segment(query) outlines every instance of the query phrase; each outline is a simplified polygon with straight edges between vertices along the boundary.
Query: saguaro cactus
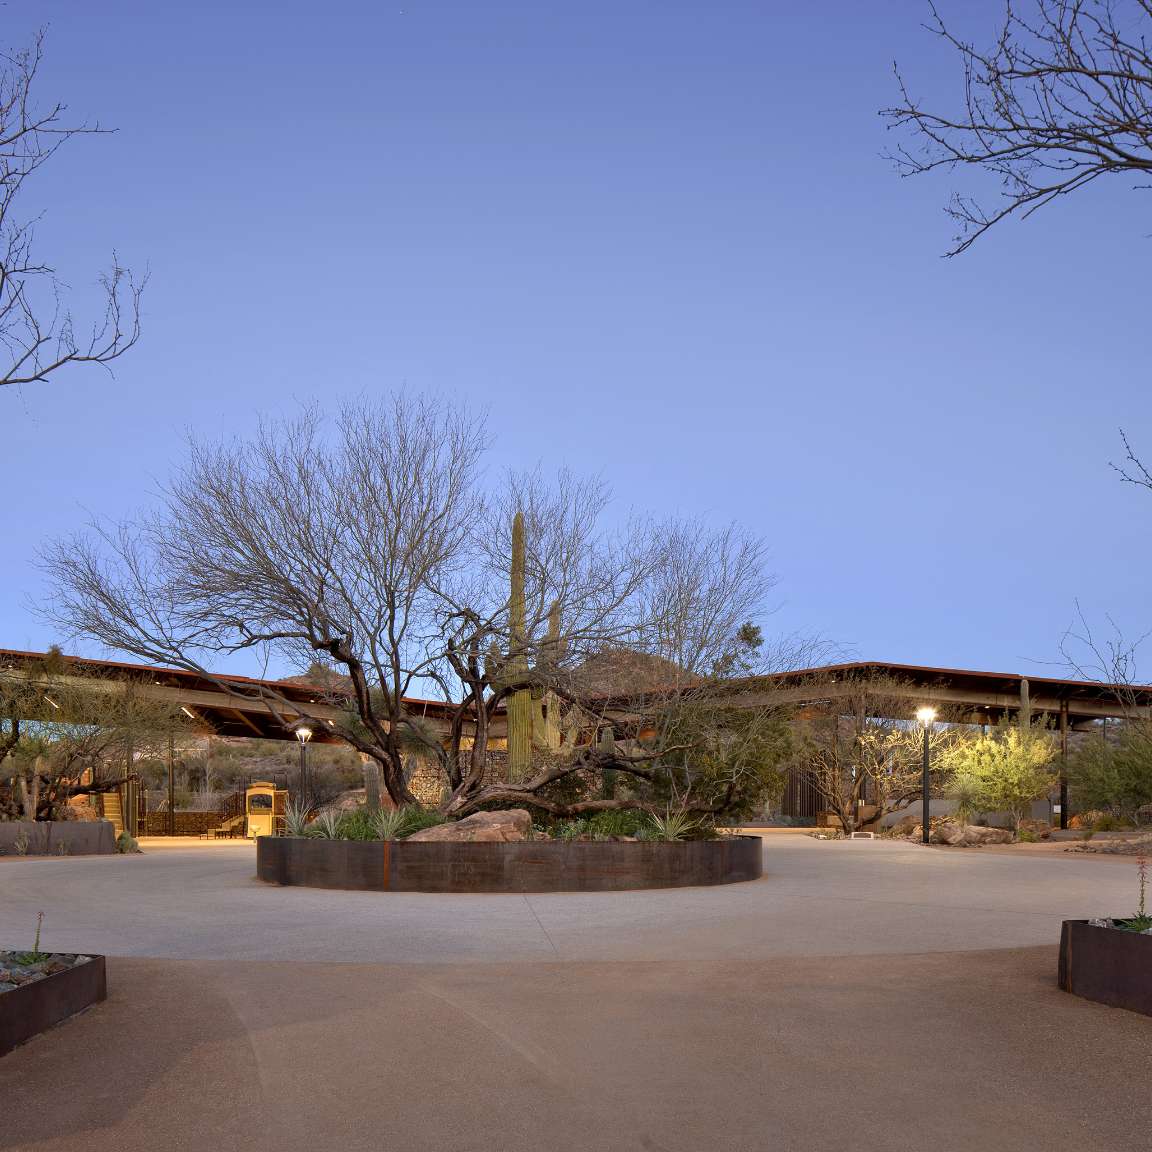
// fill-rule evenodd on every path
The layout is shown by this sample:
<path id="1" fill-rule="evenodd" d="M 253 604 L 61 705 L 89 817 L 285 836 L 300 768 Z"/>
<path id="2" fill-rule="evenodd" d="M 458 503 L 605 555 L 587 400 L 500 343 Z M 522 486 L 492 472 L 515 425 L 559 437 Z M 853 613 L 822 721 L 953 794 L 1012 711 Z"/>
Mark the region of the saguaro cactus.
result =
<path id="1" fill-rule="evenodd" d="M 563 741 L 555 695 L 541 684 L 532 688 L 532 746 L 553 750 L 559 749 Z M 537 666 L 552 670 L 563 653 L 563 643 L 560 633 L 560 607 L 558 602 L 554 602 L 550 609 L 548 634 Z"/>
<path id="2" fill-rule="evenodd" d="M 526 551 L 523 512 L 517 511 L 513 518 L 509 610 L 509 630 L 510 648 L 505 676 L 514 682 L 525 678 L 528 671 L 525 577 Z M 510 780 L 519 781 L 525 778 L 531 767 L 533 704 L 531 690 L 526 687 L 514 690 L 508 699 L 507 718 L 508 769 Z"/>

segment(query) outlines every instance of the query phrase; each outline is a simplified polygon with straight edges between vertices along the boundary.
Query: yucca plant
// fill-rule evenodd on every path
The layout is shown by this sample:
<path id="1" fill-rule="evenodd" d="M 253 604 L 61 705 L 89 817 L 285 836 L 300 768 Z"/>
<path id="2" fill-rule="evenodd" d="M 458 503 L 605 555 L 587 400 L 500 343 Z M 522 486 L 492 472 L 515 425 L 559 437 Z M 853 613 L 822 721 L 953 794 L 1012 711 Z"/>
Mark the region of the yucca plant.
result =
<path id="1" fill-rule="evenodd" d="M 700 821 L 683 811 L 669 811 L 664 815 L 649 814 L 652 838 L 665 841 L 679 841 L 687 839 L 701 827 Z"/>
<path id="2" fill-rule="evenodd" d="M 289 800 L 285 808 L 284 817 L 285 834 L 292 837 L 300 837 L 306 834 L 313 809 L 309 805 L 293 800 Z"/>

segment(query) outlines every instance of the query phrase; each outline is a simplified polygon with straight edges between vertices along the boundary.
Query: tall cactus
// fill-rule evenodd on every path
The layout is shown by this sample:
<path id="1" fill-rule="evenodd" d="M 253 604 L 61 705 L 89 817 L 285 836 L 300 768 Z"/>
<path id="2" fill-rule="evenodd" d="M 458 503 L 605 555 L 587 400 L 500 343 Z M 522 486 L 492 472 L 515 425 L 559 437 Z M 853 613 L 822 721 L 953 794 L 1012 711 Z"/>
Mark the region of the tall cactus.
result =
<path id="1" fill-rule="evenodd" d="M 528 671 L 525 580 L 526 560 L 524 521 L 523 512 L 517 511 L 513 518 L 509 610 L 509 629 L 510 649 L 506 672 L 508 680 L 523 680 Z M 531 766 L 533 704 L 531 691 L 527 688 L 519 688 L 510 695 L 507 708 L 508 775 L 511 781 L 518 782 L 526 778 Z"/>
<path id="2" fill-rule="evenodd" d="M 561 747 L 562 734 L 559 722 L 559 714 L 554 694 L 541 684 L 532 687 L 532 742 L 534 746 L 555 751 Z M 563 647 L 560 631 L 560 605 L 555 601 L 550 608 L 548 633 L 538 661 L 538 671 L 542 664 L 547 671 L 553 669 L 562 655 Z"/>

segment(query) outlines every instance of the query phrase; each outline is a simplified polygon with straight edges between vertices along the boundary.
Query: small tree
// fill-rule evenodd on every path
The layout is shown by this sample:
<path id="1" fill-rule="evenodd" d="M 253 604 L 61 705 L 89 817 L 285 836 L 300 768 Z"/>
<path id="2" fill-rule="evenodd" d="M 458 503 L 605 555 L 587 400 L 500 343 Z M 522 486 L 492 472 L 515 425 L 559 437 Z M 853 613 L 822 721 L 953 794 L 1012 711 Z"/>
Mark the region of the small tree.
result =
<path id="1" fill-rule="evenodd" d="M 950 777 L 949 788 L 963 798 L 965 807 L 973 811 L 989 812 L 1002 811 L 1009 813 L 1014 831 L 1032 802 L 1048 794 L 1057 780 L 1053 764 L 1056 754 L 1055 744 L 1046 732 L 1022 731 L 1017 725 L 1002 725 L 991 732 L 959 740 L 944 752 L 943 760 Z"/>
<path id="2" fill-rule="evenodd" d="M 813 783 L 827 809 L 834 814 L 847 832 L 878 826 L 885 817 L 906 808 L 922 794 L 923 729 L 908 719 L 916 697 L 899 679 L 881 676 L 857 676 L 828 681 L 814 680 L 805 690 L 811 702 L 801 710 L 795 722 L 797 750 L 793 766 Z M 949 728 L 937 723 L 931 731 L 931 790 L 938 795 L 942 779 L 940 752 L 953 737 Z"/>
<path id="3" fill-rule="evenodd" d="M 1067 769 L 1070 788 L 1077 810 L 1105 810 L 1124 820 L 1136 822 L 1140 809 L 1152 803 L 1152 731 L 1147 722 L 1125 724 L 1114 742 L 1093 738 L 1084 741 L 1069 760 Z"/>

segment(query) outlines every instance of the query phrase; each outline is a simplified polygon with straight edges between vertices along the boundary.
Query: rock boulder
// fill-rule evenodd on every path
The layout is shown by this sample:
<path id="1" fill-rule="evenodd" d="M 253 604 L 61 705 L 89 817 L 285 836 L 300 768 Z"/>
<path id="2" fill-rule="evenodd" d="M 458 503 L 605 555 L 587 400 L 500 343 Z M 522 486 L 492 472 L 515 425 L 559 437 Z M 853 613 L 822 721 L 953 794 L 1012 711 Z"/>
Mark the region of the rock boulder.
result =
<path id="1" fill-rule="evenodd" d="M 1013 842 L 1014 838 L 1013 834 L 1010 830 L 1002 828 L 978 826 L 966 826 L 963 831 L 963 843 L 967 845 L 1007 844 Z"/>
<path id="2" fill-rule="evenodd" d="M 477 813 L 458 821 L 446 823 L 422 830 L 406 838 L 407 842 L 509 842 L 529 840 L 532 833 L 532 821 L 529 813 L 521 808 L 501 811 Z"/>

